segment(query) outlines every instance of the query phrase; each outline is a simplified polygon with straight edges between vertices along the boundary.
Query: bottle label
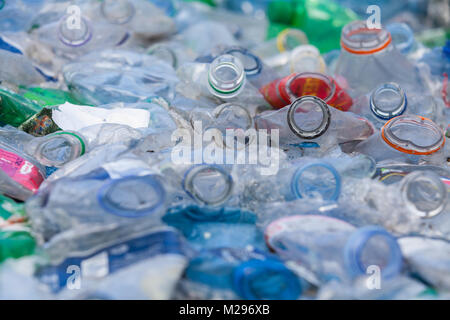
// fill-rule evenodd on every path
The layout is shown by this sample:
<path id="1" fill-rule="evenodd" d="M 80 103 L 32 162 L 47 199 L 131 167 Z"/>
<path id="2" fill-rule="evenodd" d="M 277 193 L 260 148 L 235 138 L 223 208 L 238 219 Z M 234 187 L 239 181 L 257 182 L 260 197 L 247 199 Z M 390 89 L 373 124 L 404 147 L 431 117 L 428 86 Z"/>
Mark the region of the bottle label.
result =
<path id="1" fill-rule="evenodd" d="M 19 129 L 24 131 L 34 136 L 44 136 L 48 134 L 53 133 L 61 129 L 53 122 L 52 117 L 52 109 L 48 109 L 44 108 L 38 113 L 19 126 Z"/>
<path id="2" fill-rule="evenodd" d="M 290 82 L 289 89 L 297 98 L 307 95 L 316 96 L 322 99 L 326 99 L 330 95 L 331 91 L 330 85 L 321 79 L 312 77 L 299 77 Z M 286 86 L 291 78 L 298 74 L 293 74 L 282 79 L 276 80 L 262 87 L 260 91 L 268 102 L 275 108 L 283 108 L 291 103 Z M 330 80 L 334 83 L 335 89 L 335 93 L 328 99 L 327 104 L 342 111 L 348 111 L 353 103 L 352 99 L 334 80 Z"/>
<path id="3" fill-rule="evenodd" d="M 28 189 L 35 193 L 44 179 L 43 175 L 39 172 L 38 168 L 33 164 L 14 153 L 1 149 L 0 150 L 0 169 L 6 173 L 9 177 L 24 187 Z"/>
<path id="4" fill-rule="evenodd" d="M 84 255 L 80 255 L 68 257 L 61 264 L 45 266 L 38 270 L 36 276 L 43 282 L 50 286 L 53 292 L 57 292 L 67 286 L 73 276 L 73 270 L 80 270 L 81 282 L 84 279 L 100 279 L 113 273 L 145 259 L 148 259 L 160 255 L 171 254 L 184 256 L 185 249 L 179 234 L 167 228 L 163 229 L 149 233 L 145 235 L 110 245 L 94 252 Z"/>

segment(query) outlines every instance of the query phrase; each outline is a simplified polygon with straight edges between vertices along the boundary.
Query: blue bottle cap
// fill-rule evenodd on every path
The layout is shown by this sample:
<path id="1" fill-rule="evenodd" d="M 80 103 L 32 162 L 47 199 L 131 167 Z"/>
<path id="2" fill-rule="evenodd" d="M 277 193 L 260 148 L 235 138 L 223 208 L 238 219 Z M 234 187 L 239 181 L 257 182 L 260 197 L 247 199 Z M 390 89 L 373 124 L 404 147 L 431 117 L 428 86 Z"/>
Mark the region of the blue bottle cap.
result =
<path id="1" fill-rule="evenodd" d="M 316 193 L 320 193 L 324 200 L 336 201 L 340 195 L 341 185 L 341 177 L 335 168 L 327 163 L 323 162 L 313 162 L 297 169 L 291 181 L 291 192 L 298 198 L 307 198 L 312 196 Z M 328 176 L 330 174 L 334 181 L 331 185 L 325 185 L 325 182 L 323 178 L 318 179 L 318 174 L 313 174 L 316 169 L 322 170 L 321 175 L 323 175 L 324 170 Z"/>
<path id="2" fill-rule="evenodd" d="M 109 213 L 128 218 L 137 218 L 148 215 L 154 212 L 158 209 L 162 207 L 165 201 L 165 190 L 159 181 L 151 174 L 146 176 L 132 176 L 110 180 L 99 189 L 97 195 L 97 199 L 100 206 Z M 129 190 L 131 187 L 134 191 L 125 199 L 119 199 L 119 195 L 123 197 L 124 190 Z"/>
<path id="3" fill-rule="evenodd" d="M 366 275 L 369 267 L 373 265 L 379 268 L 383 278 L 391 278 L 396 276 L 400 272 L 402 265 L 402 253 L 396 239 L 391 234 L 381 227 L 375 226 L 366 226 L 357 230 L 351 235 L 346 244 L 344 250 L 344 257 L 347 270 L 352 277 Z M 383 253 L 382 257 L 378 251 L 375 256 L 373 252 L 367 251 L 375 248 L 371 245 L 378 246 L 376 249 L 388 251 Z M 366 258 L 373 261 L 363 261 Z M 384 261 L 379 261 L 381 257 Z M 370 255 L 365 257 L 366 254 Z"/>
<path id="4" fill-rule="evenodd" d="M 282 263 L 272 259 L 261 260 L 257 259 L 252 259 L 238 265 L 233 272 L 233 287 L 238 295 L 245 299 L 252 300 L 272 299 L 281 300 L 291 300 L 296 299 L 302 294 L 302 287 L 297 276 Z"/>

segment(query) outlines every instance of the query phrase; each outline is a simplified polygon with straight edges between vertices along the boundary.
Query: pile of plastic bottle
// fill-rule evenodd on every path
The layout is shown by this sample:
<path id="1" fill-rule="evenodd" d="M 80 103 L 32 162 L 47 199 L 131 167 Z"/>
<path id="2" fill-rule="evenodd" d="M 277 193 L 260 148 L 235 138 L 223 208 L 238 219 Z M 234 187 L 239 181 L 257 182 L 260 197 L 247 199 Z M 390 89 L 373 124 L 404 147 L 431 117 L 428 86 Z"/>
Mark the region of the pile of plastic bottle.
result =
<path id="1" fill-rule="evenodd" d="M 168 1 L 164 0 L 0 0 L 0 299 L 450 299 L 450 147 L 446 140 L 450 135 L 450 9 L 449 0 L 259 0 Z"/>

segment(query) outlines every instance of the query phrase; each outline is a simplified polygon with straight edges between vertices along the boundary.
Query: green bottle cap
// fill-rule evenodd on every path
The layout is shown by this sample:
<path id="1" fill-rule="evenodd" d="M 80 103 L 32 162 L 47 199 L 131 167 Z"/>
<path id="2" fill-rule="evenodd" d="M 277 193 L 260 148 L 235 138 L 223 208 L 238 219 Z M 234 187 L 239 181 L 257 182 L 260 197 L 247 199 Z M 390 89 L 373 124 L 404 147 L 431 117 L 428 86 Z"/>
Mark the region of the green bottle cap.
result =
<path id="1" fill-rule="evenodd" d="M 1 262 L 9 258 L 18 258 L 24 256 L 29 255 L 33 253 L 36 245 L 35 239 L 31 236 L 29 232 L 23 231 L 0 231 L 0 262 Z"/>

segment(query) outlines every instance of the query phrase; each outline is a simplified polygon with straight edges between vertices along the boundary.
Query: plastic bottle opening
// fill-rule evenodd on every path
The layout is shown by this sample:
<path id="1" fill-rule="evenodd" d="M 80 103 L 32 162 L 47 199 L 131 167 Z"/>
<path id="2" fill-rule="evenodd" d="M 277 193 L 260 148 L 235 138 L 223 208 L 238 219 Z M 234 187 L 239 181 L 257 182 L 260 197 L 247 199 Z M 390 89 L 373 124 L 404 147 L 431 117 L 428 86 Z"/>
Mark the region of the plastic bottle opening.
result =
<path id="1" fill-rule="evenodd" d="M 243 65 L 239 59 L 231 55 L 226 54 L 218 57 L 210 64 L 208 76 L 209 89 L 212 94 L 221 98 L 230 98 L 234 97 L 240 93 L 244 86 L 245 80 L 245 74 Z"/>
<path id="2" fill-rule="evenodd" d="M 323 74 L 314 72 L 304 72 L 296 75 L 292 77 L 287 81 L 286 86 L 286 90 L 289 97 L 291 101 L 294 101 L 300 97 L 309 95 L 316 96 L 321 99 L 327 102 L 335 95 L 336 90 L 336 86 L 334 82 L 327 76 Z"/>
<path id="3" fill-rule="evenodd" d="M 403 23 L 392 23 L 385 28 L 390 32 L 394 46 L 402 53 L 405 54 L 409 52 L 412 48 L 414 44 L 414 35 L 412 30 L 407 24 Z"/>
<path id="4" fill-rule="evenodd" d="M 103 0 L 100 7 L 101 12 L 104 18 L 109 22 L 115 24 L 124 24 L 130 21 L 134 16 L 136 11 L 134 5 L 130 1 L 126 0 Z"/>
<path id="5" fill-rule="evenodd" d="M 247 77 L 258 76 L 261 72 L 263 67 L 260 58 L 248 51 L 247 49 L 239 47 L 233 47 L 228 49 L 223 53 L 231 55 L 237 58 L 243 64 L 245 73 Z"/>
<path id="6" fill-rule="evenodd" d="M 61 42 L 68 46 L 73 47 L 79 47 L 84 45 L 90 41 L 92 37 L 92 28 L 87 20 L 83 16 L 77 21 L 70 15 L 66 15 L 60 20 L 59 25 L 58 32 L 58 36 Z"/>
<path id="7" fill-rule="evenodd" d="M 381 132 L 382 139 L 391 147 L 403 153 L 419 155 L 428 155 L 438 151 L 445 145 L 445 137 L 441 128 L 432 121 L 423 117 L 415 115 L 402 115 L 391 119 L 382 127 Z"/>
<path id="8" fill-rule="evenodd" d="M 335 201 L 339 198 L 341 187 L 341 178 L 335 167 L 323 162 L 319 162 L 315 163 L 312 163 L 297 169 L 291 181 L 291 189 L 293 194 L 298 198 L 311 198 L 319 195 L 325 200 Z"/>
<path id="9" fill-rule="evenodd" d="M 392 39 L 390 33 L 385 29 L 368 28 L 366 21 L 355 21 L 348 24 L 342 29 L 341 38 L 341 45 L 344 50 L 354 54 L 372 54 L 380 51 L 387 47 L 391 43 Z"/>
<path id="10" fill-rule="evenodd" d="M 445 209 L 447 200 L 447 189 L 445 185 L 438 175 L 431 171 L 418 171 L 406 175 L 406 176 L 402 181 L 401 191 L 404 202 L 410 211 L 422 218 L 431 218 L 441 213 Z"/>
<path id="11" fill-rule="evenodd" d="M 230 197 L 233 187 L 233 181 L 231 176 L 223 169 L 217 166 L 209 165 L 198 165 L 190 168 L 185 174 L 182 184 L 184 190 L 194 199 L 206 205 L 218 205 L 223 203 Z"/>
<path id="12" fill-rule="evenodd" d="M 59 167 L 70 161 L 74 160 L 84 154 L 86 149 L 86 143 L 82 137 L 72 132 L 57 132 L 46 137 L 42 143 L 40 143 L 36 150 L 35 155 L 39 162 L 46 166 L 55 167 Z"/>
<path id="13" fill-rule="evenodd" d="M 384 120 L 388 120 L 400 115 L 406 110 L 407 106 L 407 100 L 406 95 L 401 87 L 396 83 L 391 82 L 383 84 L 373 91 L 370 97 L 370 108 L 373 114 L 377 117 Z"/>
<path id="14" fill-rule="evenodd" d="M 165 201 L 165 190 L 159 181 L 151 174 L 146 176 L 132 176 L 110 180 L 100 188 L 97 194 L 97 200 L 101 207 L 106 211 L 113 214 L 129 218 L 136 218 L 148 215 L 154 212 L 161 207 L 162 207 Z"/>
<path id="15" fill-rule="evenodd" d="M 292 132 L 300 138 L 303 139 L 311 139 L 318 138 L 326 132 L 330 124 L 331 114 L 328 105 L 320 98 L 313 96 L 303 96 L 293 102 L 289 108 L 287 115 L 287 119 L 288 125 Z"/>
<path id="16" fill-rule="evenodd" d="M 251 259 L 241 264 L 234 269 L 233 274 L 233 286 L 238 295 L 245 299 L 255 300 L 266 299 L 274 299 L 289 300 L 296 299 L 302 294 L 302 287 L 296 275 L 280 262 L 268 259 L 264 260 Z"/>
<path id="17" fill-rule="evenodd" d="M 353 233 L 348 240 L 344 249 L 344 256 L 346 265 L 349 273 L 352 277 L 356 277 L 369 274 L 373 274 L 379 271 L 382 278 L 390 278 L 394 277 L 400 272 L 402 265 L 402 255 L 401 250 L 395 238 L 383 228 L 376 226 L 369 226 L 360 228 Z"/>

